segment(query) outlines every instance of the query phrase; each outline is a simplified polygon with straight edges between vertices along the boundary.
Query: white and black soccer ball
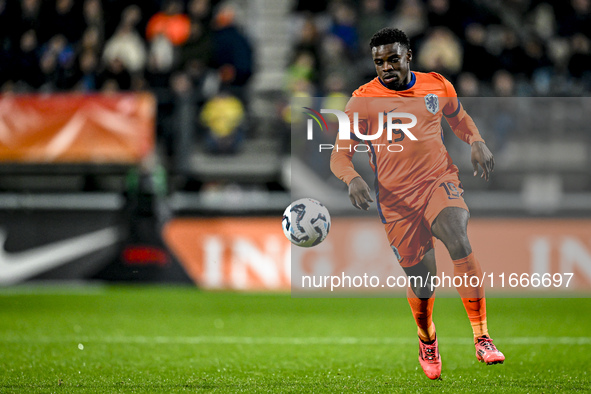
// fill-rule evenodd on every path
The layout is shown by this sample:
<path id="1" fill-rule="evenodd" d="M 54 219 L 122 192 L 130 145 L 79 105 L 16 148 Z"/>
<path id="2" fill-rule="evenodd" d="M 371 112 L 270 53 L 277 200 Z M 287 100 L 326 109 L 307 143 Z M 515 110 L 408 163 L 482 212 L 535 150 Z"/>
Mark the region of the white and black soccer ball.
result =
<path id="1" fill-rule="evenodd" d="M 286 237 L 294 244 L 301 247 L 311 247 L 320 244 L 326 237 L 330 229 L 331 220 L 327 208 L 322 204 L 316 200 L 309 198 L 302 198 L 292 203 L 284 212 L 282 222 L 283 231 Z"/>

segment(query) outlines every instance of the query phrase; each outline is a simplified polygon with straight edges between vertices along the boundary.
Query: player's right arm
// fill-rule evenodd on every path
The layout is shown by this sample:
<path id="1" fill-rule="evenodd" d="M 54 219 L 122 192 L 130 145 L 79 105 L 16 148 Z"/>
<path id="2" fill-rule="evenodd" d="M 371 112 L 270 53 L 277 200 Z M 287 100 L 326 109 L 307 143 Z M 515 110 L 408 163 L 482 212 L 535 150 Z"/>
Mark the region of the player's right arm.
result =
<path id="1" fill-rule="evenodd" d="M 370 188 L 360 175 L 355 170 L 352 162 L 352 158 L 355 151 L 354 147 L 359 143 L 353 139 L 345 140 L 339 140 L 338 135 L 331 155 L 330 166 L 332 172 L 340 179 L 348 185 L 350 201 L 357 209 L 369 210 L 369 203 L 373 201 L 370 194 Z"/>
<path id="2" fill-rule="evenodd" d="M 352 161 L 353 156 L 355 152 L 355 147 L 361 142 L 351 133 L 350 139 L 339 139 L 338 132 L 333 150 L 331 154 L 330 167 L 333 174 L 347 184 L 349 188 L 349 197 L 353 206 L 359 209 L 369 210 L 369 203 L 373 201 L 370 194 L 370 188 L 360 175 L 355 170 Z M 347 105 L 346 112 L 350 119 L 353 119 L 353 114 L 355 106 L 353 98 Z M 367 122 L 365 119 L 361 119 L 359 123 L 359 130 L 364 135 Z"/>
<path id="3" fill-rule="evenodd" d="M 370 205 L 369 203 L 374 201 L 371 197 L 370 192 L 370 188 L 360 175 L 357 177 L 352 179 L 349 185 L 349 197 L 351 202 L 355 207 L 359 209 L 368 210 Z"/>

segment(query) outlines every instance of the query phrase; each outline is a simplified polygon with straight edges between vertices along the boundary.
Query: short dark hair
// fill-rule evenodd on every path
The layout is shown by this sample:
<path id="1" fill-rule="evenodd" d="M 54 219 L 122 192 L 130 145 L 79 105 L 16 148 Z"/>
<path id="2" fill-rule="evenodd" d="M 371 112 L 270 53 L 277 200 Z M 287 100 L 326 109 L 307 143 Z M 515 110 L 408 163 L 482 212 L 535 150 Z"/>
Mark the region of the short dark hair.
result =
<path id="1" fill-rule="evenodd" d="M 372 37 L 369 44 L 371 48 L 377 47 L 383 45 L 389 44 L 398 43 L 402 46 L 406 47 L 406 49 L 410 49 L 410 42 L 406 34 L 402 31 L 398 29 L 394 28 L 383 28 L 376 32 Z"/>

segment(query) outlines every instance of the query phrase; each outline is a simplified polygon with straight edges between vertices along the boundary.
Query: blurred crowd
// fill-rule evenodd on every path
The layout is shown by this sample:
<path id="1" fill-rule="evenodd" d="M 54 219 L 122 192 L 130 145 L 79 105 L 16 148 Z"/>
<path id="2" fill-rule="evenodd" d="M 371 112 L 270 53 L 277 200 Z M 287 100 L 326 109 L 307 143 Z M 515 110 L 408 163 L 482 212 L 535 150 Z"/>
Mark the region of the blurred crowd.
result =
<path id="1" fill-rule="evenodd" d="M 186 171 L 196 139 L 201 150 L 214 154 L 232 154 L 240 151 L 245 140 L 252 135 L 247 87 L 253 73 L 255 49 L 239 24 L 240 9 L 234 4 L 249 8 L 249 1 L 205 0 L 0 0 L 0 92 L 102 92 L 151 90 L 158 100 L 158 136 L 172 170 Z M 291 45 L 287 44 L 283 86 L 276 87 L 283 95 L 280 126 L 273 134 L 284 137 L 284 152 L 289 151 L 289 115 L 286 103 L 291 96 L 346 98 L 360 85 L 375 77 L 369 45 L 370 38 L 380 28 L 387 26 L 400 28 L 409 36 L 414 54 L 412 69 L 420 71 L 436 71 L 450 79 L 461 96 L 579 96 L 591 92 L 591 0 L 359 0 L 291 0 L 292 10 L 281 23 L 290 29 Z M 267 61 L 270 51 L 259 51 L 259 62 Z"/>
<path id="2" fill-rule="evenodd" d="M 63 91 L 96 92 L 133 91 L 150 90 L 155 93 L 158 101 L 158 133 L 169 156 L 174 156 L 176 148 L 187 148 L 175 143 L 179 127 L 177 102 L 190 102 L 197 115 L 183 119 L 185 131 L 192 133 L 200 129 L 211 153 L 230 153 L 235 150 L 240 140 L 240 124 L 244 117 L 244 88 L 253 72 L 253 55 L 251 45 L 236 23 L 236 10 L 232 5 L 212 0 L 0 0 L 0 92 L 58 92 Z M 230 117 L 221 119 L 212 115 L 224 103 L 230 103 Z"/>
<path id="3" fill-rule="evenodd" d="M 409 36 L 414 54 L 412 69 L 419 71 L 437 71 L 453 82 L 460 96 L 569 96 L 586 95 L 591 89 L 591 0 L 408 0 L 364 0 L 357 2 L 342 0 L 298 0 L 294 10 L 294 48 L 285 88 L 290 94 L 320 96 L 333 95 L 341 92 L 346 95 L 360 85 L 375 77 L 368 42 L 377 29 L 387 26 L 399 28 Z"/>

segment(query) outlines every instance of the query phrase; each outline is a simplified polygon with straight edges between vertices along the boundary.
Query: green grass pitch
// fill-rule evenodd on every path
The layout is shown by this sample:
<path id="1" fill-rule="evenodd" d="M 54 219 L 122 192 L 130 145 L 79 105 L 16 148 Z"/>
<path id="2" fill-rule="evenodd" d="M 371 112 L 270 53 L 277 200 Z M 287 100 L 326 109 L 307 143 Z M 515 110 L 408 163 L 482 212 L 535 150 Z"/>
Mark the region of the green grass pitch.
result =
<path id="1" fill-rule="evenodd" d="M 558 392 L 591 390 L 591 299 L 516 299 L 488 298 L 488 318 L 491 334 L 508 359 L 504 365 L 487 366 L 476 362 L 469 323 L 459 299 L 437 299 L 434 312 L 443 364 L 442 381 L 429 381 L 418 365 L 416 331 L 406 299 L 297 299 L 285 294 L 249 294 L 201 291 L 188 287 L 22 287 L 0 290 L 0 393 L 141 392 L 315 392 L 423 392 L 430 390 L 453 393 L 464 391 L 491 392 Z"/>

